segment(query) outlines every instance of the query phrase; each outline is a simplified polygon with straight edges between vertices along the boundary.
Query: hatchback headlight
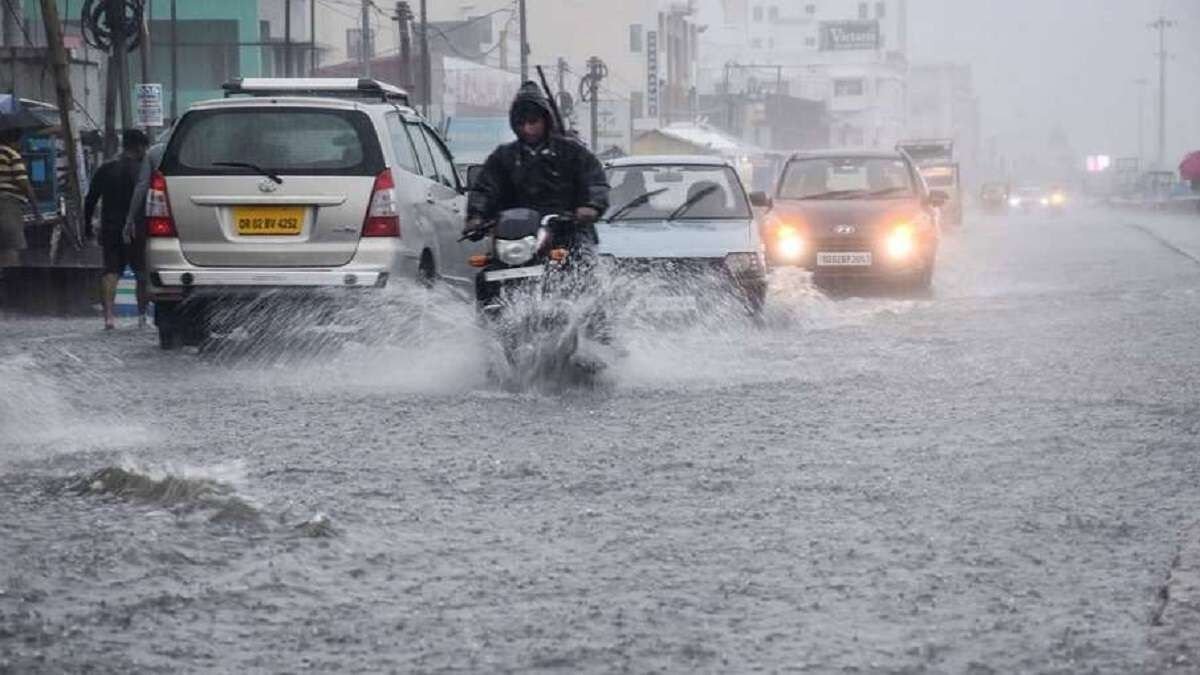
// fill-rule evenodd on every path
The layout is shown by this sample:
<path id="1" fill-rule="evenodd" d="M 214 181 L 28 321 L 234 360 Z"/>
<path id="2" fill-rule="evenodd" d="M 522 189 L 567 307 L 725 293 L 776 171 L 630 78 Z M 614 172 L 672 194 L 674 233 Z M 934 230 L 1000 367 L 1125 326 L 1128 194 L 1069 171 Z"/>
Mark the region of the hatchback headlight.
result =
<path id="1" fill-rule="evenodd" d="M 916 240 L 915 233 L 911 225 L 905 224 L 901 224 L 895 227 L 887 239 L 886 245 L 889 255 L 894 258 L 899 259 L 907 258 L 912 255 L 916 248 Z"/>
<path id="2" fill-rule="evenodd" d="M 516 240 L 510 240 L 496 239 L 495 246 L 497 257 L 504 263 L 508 265 L 521 265 L 532 259 L 537 247 L 537 238 L 533 235 Z"/>

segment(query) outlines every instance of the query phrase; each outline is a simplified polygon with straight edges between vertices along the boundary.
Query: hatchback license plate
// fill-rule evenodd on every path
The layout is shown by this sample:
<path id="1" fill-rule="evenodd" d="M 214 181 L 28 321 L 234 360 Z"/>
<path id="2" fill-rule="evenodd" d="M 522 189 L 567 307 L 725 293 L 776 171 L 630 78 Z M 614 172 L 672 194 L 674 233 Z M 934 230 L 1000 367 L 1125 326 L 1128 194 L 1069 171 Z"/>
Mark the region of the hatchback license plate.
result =
<path id="1" fill-rule="evenodd" d="M 490 282 L 524 278 L 541 277 L 545 271 L 543 266 L 530 266 L 526 267 L 508 269 L 487 271 L 484 276 L 485 280 Z"/>
<path id="2" fill-rule="evenodd" d="M 252 207 L 234 207 L 234 218 L 238 234 L 245 236 L 295 236 L 301 233 L 304 214 L 304 207 L 285 206 L 281 207 L 268 207 L 252 206 Z"/>
<path id="3" fill-rule="evenodd" d="M 872 254 L 869 252 L 818 252 L 817 257 L 817 266 L 868 266 L 872 265 Z"/>

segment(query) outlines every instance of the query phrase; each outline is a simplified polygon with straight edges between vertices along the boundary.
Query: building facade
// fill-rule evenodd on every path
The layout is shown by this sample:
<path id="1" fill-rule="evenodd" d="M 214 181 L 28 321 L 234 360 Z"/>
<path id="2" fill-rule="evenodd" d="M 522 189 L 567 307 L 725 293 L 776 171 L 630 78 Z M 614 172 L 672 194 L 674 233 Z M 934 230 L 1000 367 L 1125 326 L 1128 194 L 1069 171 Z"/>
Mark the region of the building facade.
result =
<path id="1" fill-rule="evenodd" d="M 825 103 L 828 113 L 829 145 L 849 147 L 892 147 L 906 132 L 907 100 L 907 0 L 801 0 L 793 3 L 780 0 L 704 0 L 699 13 L 701 23 L 708 25 L 701 39 L 699 87 L 735 99 L 782 95 Z"/>

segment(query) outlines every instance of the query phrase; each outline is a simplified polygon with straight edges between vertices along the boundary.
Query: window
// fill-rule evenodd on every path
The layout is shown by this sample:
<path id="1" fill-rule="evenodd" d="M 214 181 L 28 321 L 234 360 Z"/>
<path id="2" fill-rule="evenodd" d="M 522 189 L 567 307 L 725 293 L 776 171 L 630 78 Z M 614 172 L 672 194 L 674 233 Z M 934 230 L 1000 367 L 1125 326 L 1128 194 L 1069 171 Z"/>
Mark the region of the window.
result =
<path id="1" fill-rule="evenodd" d="M 219 175 L 244 169 L 215 166 L 217 162 L 236 162 L 253 164 L 281 175 L 376 175 L 383 170 L 383 160 L 376 135 L 368 117 L 359 112 L 290 108 L 245 108 L 236 110 L 214 110 L 196 111 L 185 115 L 173 137 L 163 161 L 164 173 L 178 175 Z"/>
<path id="2" fill-rule="evenodd" d="M 816 15 L 816 5 L 811 3 L 806 5 L 805 10 L 806 14 L 811 15 Z"/>
<path id="3" fill-rule="evenodd" d="M 767 41 L 768 50 L 769 49 L 774 49 L 775 47 L 775 41 L 773 37 L 769 37 Z"/>
<path id="4" fill-rule="evenodd" d="M 869 18 L 869 10 L 868 3 L 863 2 L 859 3 L 858 10 L 858 18 L 861 20 L 865 20 Z"/>
<path id="5" fill-rule="evenodd" d="M 751 47 L 754 49 L 761 49 L 763 45 L 761 38 L 753 38 L 751 41 Z"/>
<path id="6" fill-rule="evenodd" d="M 423 124 L 420 128 L 423 133 L 432 153 L 434 163 L 439 175 L 440 182 L 447 187 L 453 189 L 458 189 L 458 176 L 451 158 L 437 134 Z"/>
<path id="7" fill-rule="evenodd" d="M 753 9 L 753 20 L 756 22 L 761 22 L 763 19 L 763 8 L 760 6 L 755 6 Z"/>
<path id="8" fill-rule="evenodd" d="M 862 79 L 836 79 L 834 82 L 834 96 L 839 97 L 860 96 L 864 95 L 864 84 Z"/>
<path id="9" fill-rule="evenodd" d="M 817 44 L 816 38 L 811 36 L 806 37 L 804 42 L 806 47 L 815 48 Z"/>
<path id="10" fill-rule="evenodd" d="M 630 27 L 630 51 L 634 53 L 641 53 L 643 50 L 643 27 L 639 24 L 632 24 Z"/>
<path id="11" fill-rule="evenodd" d="M 902 159 L 883 157 L 835 157 L 831 158 L 791 160 L 786 166 L 779 193 L 782 199 L 802 199 L 829 192 L 847 190 L 873 193 L 872 198 L 891 199 L 909 197 L 915 193 L 915 187 L 906 163 Z M 847 126 L 840 129 L 842 142 L 846 146 L 863 145 L 863 130 Z"/>
<path id="12" fill-rule="evenodd" d="M 387 115 L 387 123 L 390 139 L 396 157 L 397 167 L 420 176 L 421 172 L 415 149 L 403 122 L 398 115 Z"/>
<path id="13" fill-rule="evenodd" d="M 606 173 L 612 189 L 610 196 L 610 215 L 637 197 L 650 192 L 654 193 L 646 203 L 628 210 L 619 219 L 632 225 L 639 221 L 659 221 L 677 211 L 687 201 L 692 200 L 694 205 L 679 213 L 680 220 L 711 219 L 746 219 L 752 217 L 741 182 L 733 169 L 724 166 L 652 164 L 612 167 Z"/>
<path id="14" fill-rule="evenodd" d="M 770 6 L 768 12 L 768 17 L 769 21 L 774 22 L 779 21 L 779 10 L 778 6 Z"/>
<path id="15" fill-rule="evenodd" d="M 634 119 L 642 118 L 644 116 L 645 96 L 643 92 L 639 91 L 635 91 L 630 93 L 631 101 L 631 114 Z"/>
<path id="16" fill-rule="evenodd" d="M 408 122 L 406 124 L 416 150 L 422 175 L 427 178 L 436 182 L 439 182 L 439 177 L 432 153 L 428 144 L 424 139 L 420 123 Z"/>
<path id="17" fill-rule="evenodd" d="M 886 2 L 876 2 L 875 8 L 876 18 L 881 19 L 885 18 L 886 14 Z"/>

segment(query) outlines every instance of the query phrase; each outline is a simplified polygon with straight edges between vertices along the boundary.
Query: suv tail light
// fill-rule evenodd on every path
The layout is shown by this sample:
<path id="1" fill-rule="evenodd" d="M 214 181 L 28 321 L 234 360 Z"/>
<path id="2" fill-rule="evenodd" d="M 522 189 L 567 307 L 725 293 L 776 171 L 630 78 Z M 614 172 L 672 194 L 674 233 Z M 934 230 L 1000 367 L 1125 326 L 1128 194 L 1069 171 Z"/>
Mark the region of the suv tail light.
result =
<path id="1" fill-rule="evenodd" d="M 386 169 L 375 178 L 368 212 L 362 230 L 362 237 L 401 237 L 398 199 L 392 174 L 390 169 Z"/>
<path id="2" fill-rule="evenodd" d="M 145 216 L 146 214 L 147 236 L 152 237 L 177 237 L 177 231 L 172 217 L 168 200 L 166 180 L 161 172 L 156 171 L 152 176 L 151 183 L 147 194 Z"/>

